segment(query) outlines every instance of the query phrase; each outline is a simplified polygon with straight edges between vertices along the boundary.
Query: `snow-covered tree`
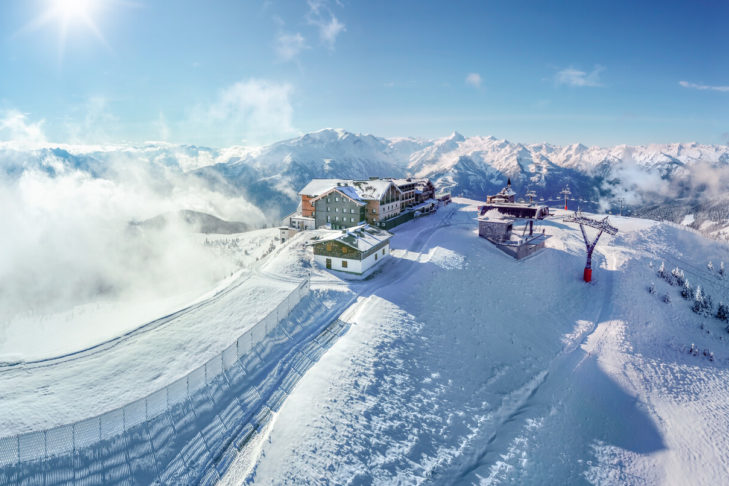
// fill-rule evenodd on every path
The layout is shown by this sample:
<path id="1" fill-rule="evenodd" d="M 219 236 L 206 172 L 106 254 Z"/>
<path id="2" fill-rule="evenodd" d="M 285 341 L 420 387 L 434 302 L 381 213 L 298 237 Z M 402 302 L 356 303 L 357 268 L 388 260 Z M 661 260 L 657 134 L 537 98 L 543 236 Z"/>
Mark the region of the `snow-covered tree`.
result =
<path id="1" fill-rule="evenodd" d="M 686 279 L 682 288 L 681 293 L 682 297 L 687 300 L 693 297 L 694 294 L 691 286 L 688 280 L 689 279 Z"/>
<path id="2" fill-rule="evenodd" d="M 707 269 L 711 272 L 713 272 L 714 268 L 713 264 L 710 260 L 707 265 Z"/>
<path id="3" fill-rule="evenodd" d="M 657 272 L 657 275 L 661 278 L 666 278 L 666 273 L 665 266 L 664 262 L 661 262 L 661 264 Z"/>
<path id="4" fill-rule="evenodd" d="M 650 294 L 654 294 L 656 293 L 655 288 L 655 283 L 653 282 L 652 281 L 648 288 L 648 290 Z"/>
<path id="5" fill-rule="evenodd" d="M 729 306 L 728 306 L 722 302 L 720 302 L 717 309 L 716 316 L 719 319 L 723 321 L 729 321 Z"/>
<path id="6" fill-rule="evenodd" d="M 674 284 L 679 286 L 683 286 L 685 278 L 684 273 L 684 272 L 677 267 L 676 267 L 672 270 L 671 274 L 673 278 L 671 284 Z"/>
<path id="7" fill-rule="evenodd" d="M 671 303 L 671 299 L 669 294 L 667 293 L 665 294 L 664 294 L 662 298 L 663 302 L 667 303 Z"/>
<path id="8" fill-rule="evenodd" d="M 696 313 L 706 313 L 710 312 L 712 306 L 710 298 L 703 291 L 700 285 L 698 285 L 694 294 L 694 298 L 691 309 Z"/>
<path id="9" fill-rule="evenodd" d="M 724 262 L 722 261 L 720 262 L 719 275 L 723 277 L 725 274 Z"/>

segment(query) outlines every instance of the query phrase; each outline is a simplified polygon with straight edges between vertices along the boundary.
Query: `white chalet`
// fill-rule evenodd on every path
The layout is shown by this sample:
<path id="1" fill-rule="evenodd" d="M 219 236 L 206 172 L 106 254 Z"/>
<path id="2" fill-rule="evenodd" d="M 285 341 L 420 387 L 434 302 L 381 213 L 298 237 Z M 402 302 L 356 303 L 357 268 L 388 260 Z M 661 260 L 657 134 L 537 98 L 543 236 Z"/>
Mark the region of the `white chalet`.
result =
<path id="1" fill-rule="evenodd" d="M 389 256 L 390 252 L 389 242 L 392 236 L 388 231 L 364 224 L 340 231 L 331 231 L 325 236 L 313 244 L 314 257 L 316 262 L 328 269 L 358 274 L 363 274 Z"/>

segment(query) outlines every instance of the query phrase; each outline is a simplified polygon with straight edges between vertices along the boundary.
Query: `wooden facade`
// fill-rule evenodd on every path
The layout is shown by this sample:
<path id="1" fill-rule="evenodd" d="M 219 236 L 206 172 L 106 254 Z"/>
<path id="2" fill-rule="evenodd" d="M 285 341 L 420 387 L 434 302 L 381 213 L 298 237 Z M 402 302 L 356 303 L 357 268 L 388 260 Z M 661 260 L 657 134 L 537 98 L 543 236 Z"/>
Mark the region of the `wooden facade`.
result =
<path id="1" fill-rule="evenodd" d="M 302 205 L 302 210 L 301 214 L 305 217 L 314 217 L 315 208 L 312 202 L 313 197 L 308 195 L 301 195 Z"/>

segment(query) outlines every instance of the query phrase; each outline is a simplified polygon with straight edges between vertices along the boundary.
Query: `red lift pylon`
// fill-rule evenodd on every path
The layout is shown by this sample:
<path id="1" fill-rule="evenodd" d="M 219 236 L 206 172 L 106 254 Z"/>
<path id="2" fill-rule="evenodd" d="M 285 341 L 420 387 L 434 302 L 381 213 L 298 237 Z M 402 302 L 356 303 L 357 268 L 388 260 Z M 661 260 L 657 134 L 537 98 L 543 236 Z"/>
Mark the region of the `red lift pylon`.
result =
<path id="1" fill-rule="evenodd" d="M 592 253 L 599 239 L 603 232 L 613 235 L 617 234 L 618 229 L 611 225 L 608 220 L 608 216 L 601 220 L 597 220 L 586 217 L 579 211 L 575 211 L 574 215 L 565 217 L 562 221 L 569 222 L 574 222 L 579 224 L 586 245 L 587 253 L 587 260 L 583 275 L 584 282 L 590 282 L 592 273 L 591 262 Z M 598 234 L 591 243 L 584 229 L 584 226 L 589 226 L 599 230 Z"/>
<path id="2" fill-rule="evenodd" d="M 568 210 L 567 203 L 567 199 L 570 194 L 571 196 L 571 192 L 568 185 L 566 185 L 560 193 L 564 195 L 565 202 L 564 209 L 567 210 Z"/>

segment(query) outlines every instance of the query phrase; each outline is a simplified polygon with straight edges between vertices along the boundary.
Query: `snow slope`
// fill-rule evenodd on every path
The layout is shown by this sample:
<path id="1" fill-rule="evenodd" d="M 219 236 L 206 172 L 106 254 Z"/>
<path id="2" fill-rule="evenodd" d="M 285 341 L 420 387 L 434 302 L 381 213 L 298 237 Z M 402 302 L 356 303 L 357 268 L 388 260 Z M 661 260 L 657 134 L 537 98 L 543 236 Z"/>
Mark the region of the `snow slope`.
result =
<path id="1" fill-rule="evenodd" d="M 156 319 L 141 325 L 141 321 L 118 322 L 113 319 L 111 330 L 119 334 L 92 333 L 90 343 L 96 345 L 84 350 L 73 348 L 74 353 L 54 358 L 41 352 L 38 360 L 2 363 L 0 371 L 0 437 L 64 425 L 103 413 L 150 394 L 168 385 L 220 353 L 279 304 L 299 282 L 270 279 L 250 268 L 240 272 L 223 286 L 167 314 L 151 313 Z M 69 324 L 63 319 L 58 330 L 60 344 L 54 349 L 54 339 L 38 340 L 36 334 L 18 332 L 20 343 L 29 342 L 34 336 L 39 345 L 38 349 L 47 353 L 68 349 L 68 337 L 64 333 L 72 332 L 73 337 L 83 338 L 84 324 L 101 326 L 98 321 L 81 320 L 78 327 L 64 332 Z M 277 230 L 262 230 L 242 236 L 265 251 L 272 241 Z M 100 308 L 97 315 L 107 315 L 115 309 Z M 142 310 L 146 312 L 165 310 L 158 306 Z M 108 339 L 100 344 L 100 338 Z M 145 316 L 140 309 L 140 318 Z"/>
<path id="2" fill-rule="evenodd" d="M 189 244 L 221 257 L 231 263 L 230 268 L 236 272 L 210 286 L 209 282 L 199 282 L 181 292 L 169 294 L 163 297 L 153 293 L 138 292 L 119 298 L 99 298 L 90 303 L 75 305 L 56 312 L 42 313 L 31 310 L 8 318 L 0 330 L 0 365 L 47 359 L 80 351 L 129 333 L 148 323 L 209 299 L 226 288 L 239 277 L 252 269 L 257 259 L 263 256 L 279 233 L 275 228 L 231 235 L 211 235 L 185 234 L 181 236 Z M 196 263 L 182 260 L 176 264 L 181 265 Z"/>
<path id="3" fill-rule="evenodd" d="M 222 483 L 233 484 L 246 480 L 264 484 L 359 483 L 602 484 L 719 484 L 727 475 L 729 456 L 726 381 L 729 377 L 729 348 L 724 324 L 712 317 L 694 314 L 675 288 L 654 276 L 660 261 L 681 266 L 691 280 L 700 283 L 716 301 L 729 297 L 727 282 L 705 268 L 706 260 L 729 260 L 729 248 L 695 234 L 654 222 L 616 217 L 612 221 L 621 231 L 616 237 L 603 236 L 593 261 L 595 269 L 591 285 L 581 281 L 585 247 L 578 229 L 555 219 L 544 223 L 550 237 L 546 251 L 518 263 L 477 237 L 472 201 L 459 200 L 438 214 L 402 225 L 393 240 L 393 260 L 371 279 L 380 285 L 365 289 L 341 317 L 352 327 L 303 377 L 253 447 L 237 459 L 247 467 L 234 467 Z M 715 361 L 688 353 L 691 344 L 714 353 Z M 656 282 L 657 294 L 648 294 L 649 282 Z M 663 303 L 662 294 L 670 294 L 671 303 Z"/>

